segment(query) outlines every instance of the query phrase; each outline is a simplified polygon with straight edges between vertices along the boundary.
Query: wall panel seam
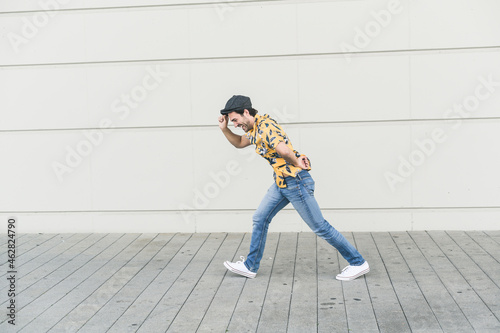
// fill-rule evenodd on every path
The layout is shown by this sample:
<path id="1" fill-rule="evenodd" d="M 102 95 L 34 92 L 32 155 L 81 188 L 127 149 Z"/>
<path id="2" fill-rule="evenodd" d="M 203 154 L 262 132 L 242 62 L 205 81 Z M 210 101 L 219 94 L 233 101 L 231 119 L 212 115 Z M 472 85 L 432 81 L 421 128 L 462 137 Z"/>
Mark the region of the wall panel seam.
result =
<path id="1" fill-rule="evenodd" d="M 500 120 L 500 117 L 470 117 L 468 118 L 453 118 L 407 119 L 366 120 L 354 120 L 310 122 L 282 122 L 281 124 L 290 128 L 293 128 L 297 126 L 308 126 L 315 125 L 319 126 L 332 125 L 352 125 L 375 124 L 382 124 L 403 123 L 410 124 L 427 122 L 431 123 L 452 122 L 459 120 L 467 122 L 482 121 L 496 121 Z M 68 131 L 73 132 L 95 130 L 106 132 L 116 131 L 139 130 L 173 129 L 171 130 L 184 129 L 217 128 L 218 128 L 218 125 L 198 124 L 200 125 L 173 125 L 151 126 L 141 126 L 121 127 L 105 128 L 95 127 L 61 128 L 33 129 L 0 129 L 0 133 L 42 132 L 51 132 Z"/>
<path id="2" fill-rule="evenodd" d="M 255 0 L 235 1 L 231 1 L 226 1 L 196 2 L 184 2 L 160 4 L 138 5 L 119 6 L 99 7 L 88 7 L 64 8 L 49 10 L 52 12 L 64 12 L 87 11 L 101 11 L 112 10 L 135 9 L 142 9 L 170 7 L 189 7 L 223 5 L 233 5 L 261 3 L 268 3 L 272 4 L 277 3 L 285 3 L 296 4 L 300 1 L 294 0 Z M 0 15 L 6 14 L 28 14 L 48 11 L 41 8 L 40 9 L 11 11 L 0 12 Z M 313 2 L 333 2 L 326 0 L 316 0 Z M 346 2 L 347 0 L 334 0 L 334 2 Z M 312 1 L 302 1 L 301 2 L 306 4 Z M 349 0 L 351 1 L 363 1 L 361 0 Z"/>
<path id="3" fill-rule="evenodd" d="M 96 213 L 179 213 L 189 211 L 189 212 L 218 213 L 225 213 L 244 212 L 251 213 L 255 211 L 255 208 L 247 209 L 235 209 L 195 209 L 189 210 L 175 209 L 153 210 L 77 210 L 53 211 L 49 210 L 45 211 L 0 211 L 0 214 L 66 214 L 70 213 L 74 214 L 89 213 L 89 214 Z M 400 212 L 431 211 L 446 211 L 469 210 L 496 210 L 500 209 L 500 206 L 460 206 L 456 207 L 369 207 L 347 208 L 329 208 L 321 207 L 322 211 L 338 212 L 347 211 L 357 212 L 358 211 L 385 211 L 392 212 L 396 211 Z M 286 211 L 295 212 L 294 208 L 285 208 L 281 211 Z"/>
<path id="4" fill-rule="evenodd" d="M 226 56 L 204 57 L 178 58 L 146 59 L 113 60 L 70 62 L 46 63 L 7 64 L 0 64 L 0 70 L 4 68 L 8 69 L 13 68 L 38 67 L 51 66 L 79 66 L 98 65 L 113 64 L 154 63 L 175 62 L 186 63 L 199 61 L 236 60 L 259 59 L 291 58 L 326 57 L 334 56 L 337 57 L 344 57 L 347 55 L 369 55 L 392 54 L 406 54 L 409 56 L 421 53 L 434 53 L 467 51 L 483 51 L 500 50 L 500 45 L 491 45 L 487 46 L 456 47 L 448 48 L 433 48 L 413 49 L 379 50 L 352 52 L 327 52 L 305 53 L 257 55 Z"/>

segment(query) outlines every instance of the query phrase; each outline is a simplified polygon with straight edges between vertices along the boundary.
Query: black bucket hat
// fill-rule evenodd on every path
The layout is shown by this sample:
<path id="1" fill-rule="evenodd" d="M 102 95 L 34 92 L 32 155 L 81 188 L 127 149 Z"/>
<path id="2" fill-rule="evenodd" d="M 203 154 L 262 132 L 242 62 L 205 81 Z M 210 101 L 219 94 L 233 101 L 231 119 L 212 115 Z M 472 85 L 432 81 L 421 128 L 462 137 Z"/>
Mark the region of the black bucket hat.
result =
<path id="1" fill-rule="evenodd" d="M 227 102 L 224 109 L 219 112 L 224 115 L 225 115 L 231 112 L 236 111 L 241 111 L 245 109 L 251 109 L 252 107 L 251 101 L 249 97 L 240 95 L 233 95 Z"/>

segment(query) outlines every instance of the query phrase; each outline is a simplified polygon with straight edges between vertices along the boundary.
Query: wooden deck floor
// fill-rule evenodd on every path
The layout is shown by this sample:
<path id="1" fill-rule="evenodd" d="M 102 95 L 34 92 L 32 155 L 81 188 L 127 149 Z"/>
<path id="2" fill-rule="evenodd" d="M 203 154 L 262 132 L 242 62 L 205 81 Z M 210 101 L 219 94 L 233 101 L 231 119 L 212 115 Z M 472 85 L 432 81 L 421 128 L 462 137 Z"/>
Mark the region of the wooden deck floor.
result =
<path id="1" fill-rule="evenodd" d="M 311 233 L 270 233 L 260 269 L 256 279 L 246 279 L 227 271 L 222 264 L 224 260 L 237 260 L 249 250 L 250 234 L 28 234 L 17 236 L 16 277 L 16 327 L 7 322 L 8 291 L 7 238 L 3 233 L 1 240 L 3 259 L 0 271 L 0 301 L 1 305 L 0 332 L 148 332 L 299 332 L 500 332 L 500 231 L 432 231 L 434 232 L 345 233 L 369 262 L 372 271 L 365 277 L 349 282 L 336 281 L 334 277 L 347 264 L 334 249 Z"/>

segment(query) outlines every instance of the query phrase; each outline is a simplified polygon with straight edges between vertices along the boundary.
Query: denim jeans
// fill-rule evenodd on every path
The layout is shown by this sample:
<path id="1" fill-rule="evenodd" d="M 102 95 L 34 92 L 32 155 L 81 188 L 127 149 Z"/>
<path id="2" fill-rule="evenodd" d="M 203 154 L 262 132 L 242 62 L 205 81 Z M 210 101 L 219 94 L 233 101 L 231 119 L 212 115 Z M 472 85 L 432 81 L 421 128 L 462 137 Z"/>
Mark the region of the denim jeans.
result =
<path id="1" fill-rule="evenodd" d="M 285 177 L 287 188 L 280 188 L 274 183 L 269 189 L 253 216 L 253 228 L 249 254 L 246 259 L 245 264 L 248 269 L 253 272 L 258 271 L 263 254 L 269 225 L 276 214 L 290 202 L 314 233 L 325 240 L 337 249 L 350 265 L 357 266 L 362 265 L 365 261 L 361 255 L 347 239 L 326 221 L 323 217 L 318 204 L 314 196 L 315 183 L 308 171 L 303 170 L 298 173 L 296 177 Z"/>

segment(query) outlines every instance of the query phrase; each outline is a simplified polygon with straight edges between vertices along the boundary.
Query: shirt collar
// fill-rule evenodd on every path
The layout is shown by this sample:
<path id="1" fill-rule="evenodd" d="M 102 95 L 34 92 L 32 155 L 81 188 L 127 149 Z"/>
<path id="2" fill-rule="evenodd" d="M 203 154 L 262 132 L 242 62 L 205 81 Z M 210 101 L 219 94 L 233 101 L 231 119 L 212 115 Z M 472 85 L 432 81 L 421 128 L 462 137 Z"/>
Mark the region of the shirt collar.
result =
<path id="1" fill-rule="evenodd" d="M 254 124 L 252 130 L 248 133 L 253 136 L 257 133 L 258 126 L 260 122 L 260 121 L 265 117 L 257 114 L 254 117 Z"/>

